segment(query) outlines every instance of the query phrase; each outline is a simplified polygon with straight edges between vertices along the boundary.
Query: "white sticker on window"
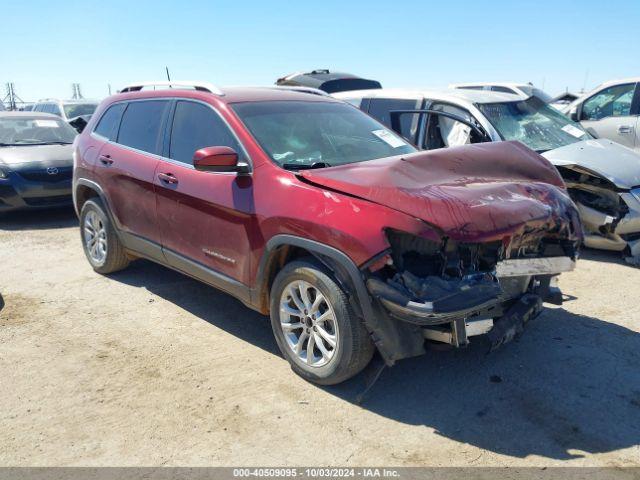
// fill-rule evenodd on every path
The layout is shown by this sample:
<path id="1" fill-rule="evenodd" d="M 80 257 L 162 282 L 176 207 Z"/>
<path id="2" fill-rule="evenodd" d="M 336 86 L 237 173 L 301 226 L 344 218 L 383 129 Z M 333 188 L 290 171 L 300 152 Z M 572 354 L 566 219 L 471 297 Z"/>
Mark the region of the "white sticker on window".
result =
<path id="1" fill-rule="evenodd" d="M 390 132 L 386 130 L 375 130 L 371 132 L 394 149 L 403 146 L 405 146 L 405 142 Z"/>
<path id="2" fill-rule="evenodd" d="M 41 120 L 36 120 L 34 121 L 35 125 L 39 127 L 52 128 L 59 128 L 59 124 L 58 122 L 54 120 L 50 120 L 40 119 Z"/>
<path id="3" fill-rule="evenodd" d="M 577 138 L 579 138 L 586 134 L 583 131 L 576 127 L 570 124 L 568 124 L 563 127 L 562 126 L 562 130 L 571 135 Z"/>

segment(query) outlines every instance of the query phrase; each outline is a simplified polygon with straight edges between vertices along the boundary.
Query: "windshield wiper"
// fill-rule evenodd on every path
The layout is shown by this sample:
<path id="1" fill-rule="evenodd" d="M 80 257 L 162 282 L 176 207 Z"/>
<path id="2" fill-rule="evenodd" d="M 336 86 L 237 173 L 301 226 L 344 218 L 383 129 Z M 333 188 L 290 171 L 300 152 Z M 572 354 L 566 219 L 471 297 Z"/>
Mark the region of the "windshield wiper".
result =
<path id="1" fill-rule="evenodd" d="M 312 164 L 306 164 L 288 163 L 284 163 L 282 166 L 283 169 L 295 171 L 302 170 L 322 168 L 330 167 L 331 165 L 326 162 L 315 162 Z"/>

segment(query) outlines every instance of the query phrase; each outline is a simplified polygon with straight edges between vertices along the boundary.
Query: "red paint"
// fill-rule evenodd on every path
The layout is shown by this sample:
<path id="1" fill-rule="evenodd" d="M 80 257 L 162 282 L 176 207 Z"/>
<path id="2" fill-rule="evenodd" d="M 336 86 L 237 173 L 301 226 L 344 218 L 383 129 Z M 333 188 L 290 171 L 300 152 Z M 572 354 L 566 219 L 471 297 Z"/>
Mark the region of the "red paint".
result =
<path id="1" fill-rule="evenodd" d="M 213 146 L 200 149 L 195 152 L 193 159 L 193 164 L 196 169 L 211 167 L 230 167 L 236 165 L 238 160 L 238 155 L 232 148 L 225 146 Z"/>
<path id="2" fill-rule="evenodd" d="M 339 249 L 360 265 L 388 247 L 383 229 L 391 228 L 437 239 L 440 234 L 463 241 L 480 241 L 501 238 L 506 242 L 527 228 L 572 230 L 577 233 L 566 233 L 567 239 L 579 236 L 580 228 L 575 208 L 565 192 L 562 180 L 549 162 L 520 144 L 496 143 L 446 149 L 343 166 L 297 172 L 285 171 L 271 162 L 229 106 L 232 102 L 269 100 L 338 101 L 330 98 L 294 92 L 263 89 L 228 90 L 225 96 L 216 96 L 202 91 L 172 90 L 134 92 L 113 96 L 103 102 L 76 143 L 77 154 L 95 150 L 112 156 L 114 163 L 108 167 L 102 165 L 95 155 L 77 162 L 75 175 L 94 180 L 102 186 L 120 227 L 159 243 L 168 248 L 251 286 L 255 283 L 256 272 L 267 241 L 276 234 L 290 234 L 314 240 Z M 252 173 L 248 175 L 199 171 L 188 166 L 129 151 L 90 134 L 102 111 L 116 100 L 163 97 L 192 98 L 207 103 L 216 109 L 233 129 L 251 159 Z M 160 173 L 174 177 L 178 183 L 168 183 L 157 177 Z M 211 155 L 203 151 L 204 160 Z"/>

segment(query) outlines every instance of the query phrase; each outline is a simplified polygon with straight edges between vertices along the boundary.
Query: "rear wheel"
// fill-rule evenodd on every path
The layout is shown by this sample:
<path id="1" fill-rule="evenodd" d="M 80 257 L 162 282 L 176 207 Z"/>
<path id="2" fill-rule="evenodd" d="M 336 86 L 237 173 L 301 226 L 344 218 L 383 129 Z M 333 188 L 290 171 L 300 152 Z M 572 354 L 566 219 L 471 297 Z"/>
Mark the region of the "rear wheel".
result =
<path id="1" fill-rule="evenodd" d="M 118 238 L 101 201 L 97 199 L 90 199 L 83 205 L 80 216 L 81 237 L 85 254 L 89 262 L 95 271 L 102 274 L 112 273 L 126 268 L 130 262 L 125 250 Z"/>
<path id="2" fill-rule="evenodd" d="M 275 337 L 281 352 L 290 363 L 293 370 L 302 377 L 315 383 L 328 385 L 342 382 L 360 372 L 370 361 L 374 351 L 373 343 L 359 318 L 355 315 L 350 306 L 346 295 L 328 273 L 320 266 L 311 261 L 295 261 L 285 266 L 277 275 L 271 290 L 271 322 Z"/>

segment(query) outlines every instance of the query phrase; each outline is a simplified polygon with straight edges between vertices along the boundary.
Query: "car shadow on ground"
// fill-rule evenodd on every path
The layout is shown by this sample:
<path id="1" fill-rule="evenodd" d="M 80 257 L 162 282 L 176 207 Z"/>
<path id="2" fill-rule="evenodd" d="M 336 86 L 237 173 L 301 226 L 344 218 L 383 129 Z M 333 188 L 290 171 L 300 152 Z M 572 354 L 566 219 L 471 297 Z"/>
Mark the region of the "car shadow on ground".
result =
<path id="1" fill-rule="evenodd" d="M 583 248 L 580 254 L 580 258 L 586 260 L 605 263 L 613 263 L 626 266 L 632 268 L 638 268 L 625 260 L 621 252 L 610 251 L 594 249 L 590 248 Z"/>
<path id="2" fill-rule="evenodd" d="M 476 340 L 465 350 L 429 351 L 424 356 L 405 360 L 384 371 L 363 402 L 362 407 L 381 416 L 411 425 L 422 425 L 435 430 L 438 435 L 493 452 L 519 458 L 534 455 L 556 459 L 568 459 L 640 445 L 640 333 L 593 317 L 574 314 L 561 308 L 549 308 L 531 323 L 521 338 L 490 354 L 483 339 Z M 180 274 L 146 261 L 138 261 L 125 271 L 112 275 L 112 279 L 144 288 L 237 337 L 279 357 L 268 319 L 227 295 Z M 353 379 L 340 385 L 320 388 L 350 403 L 355 402 L 375 368 L 374 364 Z"/>
<path id="3" fill-rule="evenodd" d="M 27 210 L 8 212 L 0 214 L 0 230 L 10 231 L 33 230 L 38 230 L 73 227 L 78 225 L 78 220 L 73 207 L 64 208 L 41 210 Z"/>

